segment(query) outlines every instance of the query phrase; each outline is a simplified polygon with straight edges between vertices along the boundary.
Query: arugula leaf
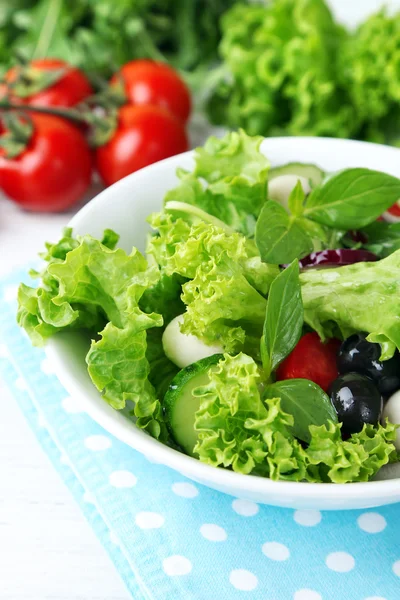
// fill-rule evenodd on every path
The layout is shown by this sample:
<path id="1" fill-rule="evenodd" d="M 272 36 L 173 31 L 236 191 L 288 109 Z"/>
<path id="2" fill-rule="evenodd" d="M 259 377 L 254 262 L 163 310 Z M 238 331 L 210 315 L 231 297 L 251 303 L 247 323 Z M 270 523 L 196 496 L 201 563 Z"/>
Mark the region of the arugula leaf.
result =
<path id="1" fill-rule="evenodd" d="M 342 171 L 330 177 L 323 185 L 313 189 L 307 199 L 304 215 L 324 225 L 339 229 L 356 229 L 364 227 L 375 220 L 388 208 L 394 204 L 400 197 L 400 180 L 388 174 L 363 168 L 355 168 Z"/>
<path id="2" fill-rule="evenodd" d="M 297 438 L 305 442 L 309 443 L 311 439 L 309 426 L 314 425 L 318 426 L 323 425 L 327 425 L 329 420 L 334 423 L 338 423 L 337 414 L 327 394 L 317 385 L 311 381 L 304 379 L 288 379 L 267 386 L 263 394 L 263 399 L 272 399 L 278 397 L 280 398 L 282 410 L 287 413 L 293 415 L 294 423 L 292 429 L 293 435 Z"/>
<path id="3" fill-rule="evenodd" d="M 280 363 L 293 349 L 300 338 L 304 321 L 299 278 L 299 269 L 298 262 L 296 258 L 291 265 L 287 268 L 272 282 L 268 298 L 266 317 L 264 322 L 263 335 L 261 342 L 261 352 L 263 360 L 263 365 L 267 375 L 274 371 Z"/>
<path id="4" fill-rule="evenodd" d="M 292 261 L 296 258 L 301 258 L 310 253 L 313 249 L 313 242 L 311 238 L 295 217 L 289 215 L 282 205 L 272 200 L 268 200 L 264 205 L 257 221 L 255 233 L 255 240 L 261 256 L 262 260 L 267 263 L 278 264 L 284 264 Z"/>

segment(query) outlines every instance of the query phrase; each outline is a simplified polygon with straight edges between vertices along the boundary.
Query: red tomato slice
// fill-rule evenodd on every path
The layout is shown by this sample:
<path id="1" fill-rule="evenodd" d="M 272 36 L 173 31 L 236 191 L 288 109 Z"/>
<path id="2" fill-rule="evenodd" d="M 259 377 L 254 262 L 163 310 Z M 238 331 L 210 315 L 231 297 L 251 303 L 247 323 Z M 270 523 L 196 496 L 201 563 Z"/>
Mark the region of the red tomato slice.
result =
<path id="1" fill-rule="evenodd" d="M 281 364 L 278 368 L 276 373 L 278 381 L 294 378 L 299 378 L 311 380 L 327 392 L 331 383 L 338 377 L 338 372 L 336 364 L 336 358 L 341 342 L 336 339 L 331 339 L 326 343 L 322 343 L 317 333 L 313 332 L 304 335 L 291 353 Z"/>

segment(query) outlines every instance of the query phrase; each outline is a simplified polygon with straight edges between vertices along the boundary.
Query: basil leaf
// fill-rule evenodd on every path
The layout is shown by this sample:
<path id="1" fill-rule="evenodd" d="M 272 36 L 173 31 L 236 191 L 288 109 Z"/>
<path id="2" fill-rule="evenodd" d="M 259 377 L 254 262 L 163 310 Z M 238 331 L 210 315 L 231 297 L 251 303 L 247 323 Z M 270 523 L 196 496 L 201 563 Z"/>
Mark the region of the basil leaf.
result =
<path id="1" fill-rule="evenodd" d="M 255 240 L 262 259 L 264 262 L 272 264 L 283 264 L 292 262 L 296 258 L 300 258 L 310 253 L 313 249 L 313 243 L 310 237 L 299 224 L 295 217 L 289 215 L 281 205 L 273 200 L 269 200 L 264 205 L 258 218 L 255 231 Z"/>
<path id="2" fill-rule="evenodd" d="M 332 176 L 321 186 L 312 190 L 307 199 L 304 215 L 321 224 L 336 228 L 355 229 L 365 226 L 377 219 L 385 210 L 394 204 L 400 197 L 400 180 L 388 174 L 363 168 L 354 168 L 342 171 Z"/>
<path id="3" fill-rule="evenodd" d="M 394 252 L 400 249 L 400 223 L 389 223 L 377 221 L 364 228 L 361 232 L 366 235 L 368 240 L 366 244 L 362 246 L 374 253 L 381 258 L 385 258 Z"/>
<path id="4" fill-rule="evenodd" d="M 300 180 L 298 180 L 295 186 L 291 192 L 288 199 L 288 206 L 291 213 L 295 216 L 301 216 L 304 211 L 304 206 L 305 194 L 302 186 Z"/>
<path id="5" fill-rule="evenodd" d="M 296 258 L 290 266 L 280 273 L 272 283 L 269 293 L 261 343 L 261 354 L 267 377 L 294 348 L 300 338 L 304 321 L 299 274 L 298 262 Z"/>
<path id="6" fill-rule="evenodd" d="M 277 382 L 266 387 L 263 396 L 263 400 L 280 397 L 282 410 L 290 414 L 294 417 L 294 424 L 292 430 L 295 437 L 307 443 L 311 441 L 311 436 L 309 426 L 314 425 L 318 426 L 327 425 L 329 420 L 334 423 L 338 423 L 337 414 L 327 394 L 316 384 L 306 379 L 289 379 Z"/>

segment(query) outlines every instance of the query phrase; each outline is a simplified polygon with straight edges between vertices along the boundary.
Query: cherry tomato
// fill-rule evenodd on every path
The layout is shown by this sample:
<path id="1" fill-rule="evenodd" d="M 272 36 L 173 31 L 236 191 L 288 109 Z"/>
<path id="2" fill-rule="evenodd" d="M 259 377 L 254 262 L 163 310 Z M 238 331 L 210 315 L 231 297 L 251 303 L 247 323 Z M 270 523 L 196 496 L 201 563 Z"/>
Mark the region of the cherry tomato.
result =
<path id="1" fill-rule="evenodd" d="M 30 68 L 40 78 L 40 72 L 44 73 L 58 69 L 65 69 L 65 73 L 54 83 L 29 96 L 24 97 L 20 97 L 16 91 L 11 94 L 11 98 L 13 102 L 32 106 L 51 107 L 71 107 L 81 102 L 93 93 L 92 88 L 86 76 L 78 69 L 61 60 L 49 58 L 34 60 L 28 65 L 28 76 Z M 6 82 L 14 82 L 20 67 L 14 67 L 7 72 L 5 78 Z M 0 96 L 4 95 L 6 89 L 4 85 L 0 89 Z"/>
<path id="2" fill-rule="evenodd" d="M 304 335 L 291 353 L 281 364 L 278 368 L 276 375 L 278 380 L 282 380 L 294 378 L 301 378 L 311 380 L 327 392 L 330 385 L 338 376 L 338 370 L 336 364 L 336 358 L 341 342 L 335 339 L 331 339 L 326 343 L 322 343 L 317 333 L 313 332 Z"/>
<path id="3" fill-rule="evenodd" d="M 397 202 L 384 213 L 384 220 L 391 222 L 398 222 L 400 219 L 400 206 L 399 202 Z"/>
<path id="4" fill-rule="evenodd" d="M 184 126 L 179 120 L 166 110 L 157 106 L 138 106 L 126 105 L 119 110 L 119 121 L 117 129 L 110 141 L 96 150 L 96 164 L 99 174 L 106 185 L 110 185 L 129 174 L 155 162 L 188 150 L 188 142 Z"/>
<path id="5" fill-rule="evenodd" d="M 14 158 L 6 158 L 4 149 L 0 148 L 0 179 L 2 189 L 9 197 L 27 210 L 43 212 L 57 212 L 67 209 L 81 199 L 91 182 L 92 164 L 91 152 L 81 132 L 73 125 L 58 117 L 39 114 L 30 114 L 34 128 L 34 132 L 25 149 L 21 154 Z"/>
<path id="6" fill-rule="evenodd" d="M 125 92 L 128 98 L 128 102 L 134 105 L 156 105 L 167 109 L 183 122 L 187 122 L 191 109 L 191 99 L 189 90 L 185 83 L 175 70 L 163 63 L 145 59 L 141 60 L 135 60 L 125 64 L 121 69 L 119 74 L 113 76 L 111 80 L 111 85 L 117 84 L 121 76 L 125 86 Z"/>

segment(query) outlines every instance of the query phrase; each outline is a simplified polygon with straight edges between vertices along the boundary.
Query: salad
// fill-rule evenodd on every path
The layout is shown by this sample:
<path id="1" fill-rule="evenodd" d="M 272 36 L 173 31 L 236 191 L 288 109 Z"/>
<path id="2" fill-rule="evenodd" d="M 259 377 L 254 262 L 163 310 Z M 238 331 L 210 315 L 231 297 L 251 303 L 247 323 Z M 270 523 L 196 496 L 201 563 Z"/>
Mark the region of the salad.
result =
<path id="1" fill-rule="evenodd" d="M 151 227 L 145 256 L 134 247 L 130 254 L 117 247 L 118 234 L 106 229 L 102 239 L 76 235 L 67 227 L 58 243 L 46 243 L 43 269 L 30 274 L 39 281 L 38 287 L 19 286 L 18 321 L 36 346 L 61 331 L 85 330 L 91 342 L 86 358 L 89 375 L 106 403 L 124 412 L 151 436 L 209 465 L 278 480 L 343 483 L 370 480 L 384 464 L 398 460 L 400 411 L 400 224 L 385 222 L 379 218 L 400 199 L 400 179 L 384 173 L 358 167 L 328 174 L 315 165 L 291 164 L 272 169 L 260 148 L 262 139 L 237 131 L 219 139 L 212 137 L 196 151 L 193 171 L 178 170 L 179 184 L 165 195 L 163 209 L 147 218 Z"/>

